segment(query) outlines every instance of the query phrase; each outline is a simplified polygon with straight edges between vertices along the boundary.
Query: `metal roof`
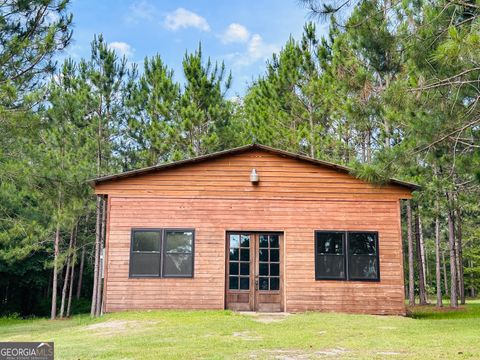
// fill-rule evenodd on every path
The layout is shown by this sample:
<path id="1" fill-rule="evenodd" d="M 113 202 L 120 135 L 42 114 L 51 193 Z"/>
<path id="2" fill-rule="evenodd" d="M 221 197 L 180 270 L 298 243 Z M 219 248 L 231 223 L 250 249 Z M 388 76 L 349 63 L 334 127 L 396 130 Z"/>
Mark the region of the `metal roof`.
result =
<path id="1" fill-rule="evenodd" d="M 88 180 L 89 184 L 93 187 L 98 184 L 114 180 L 137 176 L 163 170 L 206 161 L 219 158 L 226 156 L 238 154 L 253 150 L 261 150 L 281 156 L 294 159 L 329 168 L 341 172 L 351 174 L 353 170 L 348 167 L 290 152 L 255 143 L 213 153 L 192 158 L 143 168 L 124 172 L 116 174 L 104 176 Z M 405 187 L 411 190 L 419 190 L 420 186 L 414 183 L 413 183 L 391 178 L 387 183 Z"/>

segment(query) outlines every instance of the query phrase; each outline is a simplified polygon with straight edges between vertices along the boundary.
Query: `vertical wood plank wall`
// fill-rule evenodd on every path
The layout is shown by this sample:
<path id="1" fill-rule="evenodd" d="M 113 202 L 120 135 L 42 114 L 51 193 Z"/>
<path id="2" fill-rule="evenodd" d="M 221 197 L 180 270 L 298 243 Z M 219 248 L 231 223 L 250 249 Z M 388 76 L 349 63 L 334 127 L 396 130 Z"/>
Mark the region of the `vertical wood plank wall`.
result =
<path id="1" fill-rule="evenodd" d="M 399 215 L 399 199 L 411 197 L 409 190 L 399 186 L 375 187 L 343 173 L 262 151 L 257 150 L 222 158 L 101 184 L 96 187 L 96 192 L 109 196 L 109 210 L 104 304 L 106 312 L 133 309 L 172 308 L 223 309 L 225 290 L 225 233 L 229 230 L 283 231 L 285 235 L 285 275 L 285 308 L 290 312 L 311 310 L 385 314 L 405 314 L 401 234 Z M 191 279 L 128 279 L 130 236 L 132 227 L 195 228 L 195 276 Z M 314 230 L 364 230 L 379 232 L 380 282 L 315 281 L 314 273 Z M 249 181 L 249 173 L 255 167 L 260 177 L 260 184 L 254 187 Z"/>

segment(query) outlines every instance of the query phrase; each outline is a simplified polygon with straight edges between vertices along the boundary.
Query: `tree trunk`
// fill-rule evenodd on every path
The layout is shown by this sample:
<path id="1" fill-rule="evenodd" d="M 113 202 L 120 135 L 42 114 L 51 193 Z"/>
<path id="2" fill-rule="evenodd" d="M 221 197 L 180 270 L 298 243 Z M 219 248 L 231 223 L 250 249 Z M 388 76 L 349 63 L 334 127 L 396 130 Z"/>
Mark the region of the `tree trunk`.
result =
<path id="1" fill-rule="evenodd" d="M 75 228 L 73 244 L 72 251 L 71 272 L 70 284 L 69 291 L 67 307 L 66 313 L 66 317 L 70 317 L 71 307 L 72 295 L 73 291 L 74 279 L 75 270 L 76 256 L 76 243 L 77 237 L 78 225 L 76 225 Z"/>
<path id="2" fill-rule="evenodd" d="M 426 305 L 427 303 L 426 298 L 426 294 L 424 274 L 424 268 L 423 268 L 421 243 L 420 238 L 421 238 L 420 229 L 420 219 L 418 207 L 416 207 L 415 220 L 415 229 L 416 247 L 419 278 L 419 301 L 420 305 Z"/>
<path id="3" fill-rule="evenodd" d="M 420 249 L 421 261 L 423 272 L 423 286 L 425 290 L 425 294 L 426 293 L 427 283 L 427 262 L 425 253 L 426 253 L 424 238 L 423 227 L 422 219 L 419 211 L 418 214 L 418 221 L 419 231 Z"/>
<path id="4" fill-rule="evenodd" d="M 449 295 L 448 278 L 446 266 L 445 254 L 445 250 L 442 249 L 442 253 L 441 251 L 442 257 L 443 268 L 444 280 L 444 287 L 446 296 L 450 296 Z"/>
<path id="5" fill-rule="evenodd" d="M 59 251 L 60 233 L 60 223 L 57 223 L 54 242 L 54 264 L 52 284 L 52 289 L 51 312 L 51 318 L 52 320 L 56 318 L 57 295 L 57 287 L 58 275 L 57 271 L 58 266 L 57 262 L 58 262 Z"/>
<path id="6" fill-rule="evenodd" d="M 309 116 L 310 134 L 310 156 L 311 158 L 315 158 L 316 153 L 315 138 L 314 123 L 312 114 L 313 110 L 311 105 L 309 102 L 308 107 Z"/>
<path id="7" fill-rule="evenodd" d="M 455 308 L 458 307 L 457 292 L 457 279 L 456 258 L 455 243 L 454 224 L 453 215 L 451 209 L 448 209 L 447 215 L 449 234 L 450 265 L 451 283 L 450 290 L 450 305 Z"/>
<path id="8" fill-rule="evenodd" d="M 102 309 L 102 283 L 103 267 L 103 263 L 100 258 L 103 253 L 106 225 L 106 210 L 107 204 L 105 198 L 102 198 L 102 213 L 100 231 L 100 246 L 99 267 L 97 285 L 97 297 L 96 302 L 97 300 L 96 311 L 96 316 L 100 316 Z"/>
<path id="9" fill-rule="evenodd" d="M 475 298 L 476 295 L 474 283 L 474 275 L 473 270 L 470 275 L 471 280 L 470 295 L 473 298 Z M 474 266 L 474 264 L 472 260 L 469 261 L 470 267 L 471 268 L 475 267 Z"/>
<path id="10" fill-rule="evenodd" d="M 49 277 L 49 280 L 46 291 L 46 295 L 45 297 L 47 300 L 50 296 L 50 292 L 52 288 L 52 281 L 53 273 L 51 273 Z M 8 287 L 8 284 L 7 285 Z"/>
<path id="11" fill-rule="evenodd" d="M 465 303 L 465 293 L 464 278 L 463 263 L 462 234 L 461 215 L 461 211 L 457 206 L 456 211 L 456 225 L 457 230 L 456 235 L 456 252 L 457 260 L 456 260 L 458 275 L 458 288 L 459 292 L 460 302 L 463 306 Z"/>
<path id="12" fill-rule="evenodd" d="M 438 202 L 437 205 L 437 214 L 435 220 L 435 252 L 436 274 L 436 292 L 437 296 L 436 305 L 438 307 L 442 307 L 443 305 L 442 301 L 441 280 L 440 254 L 440 221 L 438 211 Z"/>
<path id="13" fill-rule="evenodd" d="M 371 141 L 371 129 L 368 130 L 367 154 L 367 162 L 370 162 L 371 160 L 371 148 L 372 150 Z"/>
<path id="14" fill-rule="evenodd" d="M 409 306 L 415 306 L 414 277 L 414 264 L 413 247 L 412 224 L 412 217 L 411 204 L 409 200 L 407 202 L 407 228 L 408 250 L 408 254 L 409 276 Z"/>
<path id="15" fill-rule="evenodd" d="M 79 270 L 79 275 L 77 287 L 76 296 L 77 300 L 80 299 L 81 292 L 82 286 L 83 274 L 85 255 L 85 245 L 82 246 L 82 251 L 81 256 Z"/>
<path id="16" fill-rule="evenodd" d="M 101 223 L 101 196 L 97 195 L 96 206 L 96 231 L 94 261 L 94 278 L 92 295 L 91 310 L 90 314 L 92 317 L 96 315 L 97 309 L 97 299 L 98 277 L 100 261 L 100 247 L 101 235 L 100 231 Z"/>
<path id="17" fill-rule="evenodd" d="M 65 304 L 67 291 L 69 284 L 70 277 L 71 259 L 72 250 L 74 238 L 75 231 L 75 227 L 73 227 L 71 232 L 68 250 L 68 253 L 66 261 L 66 268 L 63 286 L 62 290 L 62 294 L 60 310 L 60 318 L 64 318 Z"/>

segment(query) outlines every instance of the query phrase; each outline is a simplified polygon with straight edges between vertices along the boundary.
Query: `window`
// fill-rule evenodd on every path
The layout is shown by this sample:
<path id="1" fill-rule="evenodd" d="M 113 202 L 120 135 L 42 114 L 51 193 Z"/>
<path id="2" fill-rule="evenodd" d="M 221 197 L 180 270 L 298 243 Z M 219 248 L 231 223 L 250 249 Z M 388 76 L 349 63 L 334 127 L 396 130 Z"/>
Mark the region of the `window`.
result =
<path id="1" fill-rule="evenodd" d="M 131 240 L 130 277 L 193 277 L 194 230 L 188 229 L 133 229 Z"/>
<path id="2" fill-rule="evenodd" d="M 378 244 L 377 237 L 377 233 L 351 232 L 348 235 L 348 250 L 349 254 L 348 258 L 349 280 L 378 280 L 378 257 L 377 259 L 378 252 L 377 248 Z"/>
<path id="3" fill-rule="evenodd" d="M 191 277 L 193 273 L 193 231 L 191 230 L 186 231 L 182 230 L 165 230 L 164 253 L 164 258 L 163 277 Z"/>
<path id="4" fill-rule="evenodd" d="M 344 250 L 345 236 L 345 232 L 316 232 L 316 279 L 345 279 L 345 255 Z"/>
<path id="5" fill-rule="evenodd" d="M 161 238 L 161 232 L 152 230 L 134 230 L 132 233 L 132 249 L 130 265 L 130 276 L 160 276 L 160 260 Z"/>
<path id="6" fill-rule="evenodd" d="M 380 281 L 379 268 L 378 243 L 378 233 L 374 232 L 365 232 L 315 231 L 315 278 L 318 280 L 351 280 Z"/>

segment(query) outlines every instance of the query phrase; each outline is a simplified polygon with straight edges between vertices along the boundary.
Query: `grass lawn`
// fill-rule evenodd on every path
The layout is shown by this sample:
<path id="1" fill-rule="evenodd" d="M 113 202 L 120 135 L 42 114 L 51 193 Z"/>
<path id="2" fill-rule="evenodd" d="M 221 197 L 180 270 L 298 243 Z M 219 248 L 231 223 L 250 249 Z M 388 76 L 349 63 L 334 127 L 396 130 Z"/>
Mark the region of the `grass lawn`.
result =
<path id="1" fill-rule="evenodd" d="M 0 319 L 0 341 L 55 341 L 56 359 L 271 359 L 306 359 L 329 358 L 352 359 L 480 359 L 480 301 L 472 301 L 465 308 L 455 311 L 444 310 L 436 312 L 433 307 L 416 308 L 409 317 L 354 315 L 327 313 L 307 313 L 273 317 L 262 315 L 255 316 L 235 313 L 228 311 L 145 311 L 108 314 L 99 319 L 91 319 L 87 316 L 76 316 L 71 319 L 52 321 L 44 319 L 28 320 Z"/>

